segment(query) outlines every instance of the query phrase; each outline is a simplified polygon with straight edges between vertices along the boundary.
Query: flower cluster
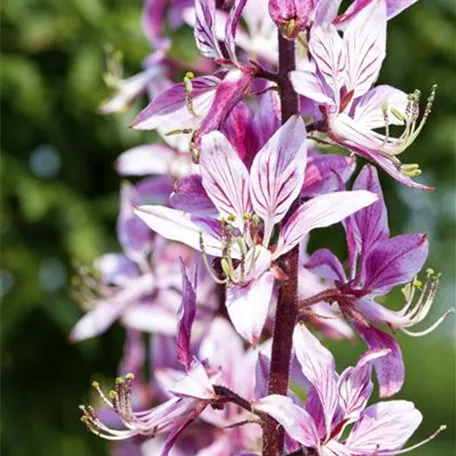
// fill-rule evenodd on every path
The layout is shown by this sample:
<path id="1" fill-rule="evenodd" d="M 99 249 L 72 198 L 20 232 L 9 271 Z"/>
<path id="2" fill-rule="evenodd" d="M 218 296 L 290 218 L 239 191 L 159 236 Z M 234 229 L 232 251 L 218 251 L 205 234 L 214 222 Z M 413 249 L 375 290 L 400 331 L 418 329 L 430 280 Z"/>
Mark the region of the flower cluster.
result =
<path id="1" fill-rule="evenodd" d="M 142 27 L 154 50 L 145 60 L 143 72 L 124 80 L 114 55 L 106 79 L 115 90 L 113 97 L 101 105 L 99 113 L 110 114 L 124 109 L 145 91 L 151 100 L 130 125 L 136 130 L 156 130 L 161 142 L 139 146 L 122 153 L 115 164 L 119 174 L 135 180 L 122 184 L 117 232 L 123 252 L 104 255 L 95 261 L 93 274 L 81 273 L 81 285 L 75 294 L 86 312 L 71 332 L 71 341 L 97 336 L 118 319 L 126 329 L 124 354 L 115 388 L 106 395 L 95 381 L 93 385 L 100 398 L 100 407 L 81 406 L 83 423 L 96 435 L 115 442 L 114 455 L 280 456 L 284 455 L 391 456 L 409 451 L 433 439 L 443 427 L 420 444 L 404 448 L 423 418 L 411 401 L 391 400 L 368 405 L 374 389 L 371 374 L 375 369 L 381 399 L 400 392 L 406 375 L 401 350 L 393 334 L 397 329 L 412 337 L 424 336 L 438 327 L 451 310 L 423 331 L 410 330 L 428 316 L 437 295 L 439 276 L 428 268 L 424 284 L 418 278 L 429 254 L 426 234 L 390 235 L 386 207 L 376 168 L 370 163 L 357 170 L 356 156 L 364 157 L 403 184 L 423 190 L 432 190 L 412 180 L 421 173 L 417 164 L 403 165 L 397 157 L 416 139 L 431 111 L 436 89 L 433 87 L 420 119 L 420 91 L 408 95 L 395 88 L 375 83 L 386 53 L 386 23 L 417 0 L 353 0 L 344 12 L 340 0 L 175 0 L 145 0 Z M 307 253 L 307 241 L 312 230 L 343 223 L 349 253 L 346 268 L 328 248 Z M 361 337 L 368 347 L 357 364 L 337 374 L 333 356 L 314 333 L 334 339 Z M 201 58 L 191 64 L 176 61 L 169 52 L 182 27 L 192 27 Z M 377 299 L 402 284 L 405 306 L 399 311 L 386 308 Z M 323 153 L 320 144 L 339 146 L 340 153 Z M 401 135 L 392 136 L 392 126 L 403 128 Z"/>

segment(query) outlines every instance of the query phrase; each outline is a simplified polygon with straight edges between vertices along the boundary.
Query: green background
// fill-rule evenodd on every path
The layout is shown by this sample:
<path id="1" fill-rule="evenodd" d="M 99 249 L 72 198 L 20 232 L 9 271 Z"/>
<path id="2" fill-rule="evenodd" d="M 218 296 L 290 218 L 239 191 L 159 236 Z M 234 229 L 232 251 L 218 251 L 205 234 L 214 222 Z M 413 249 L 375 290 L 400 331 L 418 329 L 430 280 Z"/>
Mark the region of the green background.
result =
<path id="1" fill-rule="evenodd" d="M 97 105 L 109 94 L 102 81 L 105 64 L 104 48 L 108 43 L 125 53 L 125 73 L 134 74 L 150 50 L 140 28 L 141 1 L 137 0 L 3 0 L 1 10 L 1 112 L 2 116 L 1 193 L 2 262 L 0 276 L 1 294 L 1 449 L 4 455 L 24 456 L 105 455 L 105 443 L 85 431 L 79 420 L 78 404 L 89 400 L 89 384 L 95 378 L 113 378 L 121 353 L 124 331 L 116 326 L 99 338 L 74 345 L 67 343 L 67 335 L 80 315 L 80 310 L 70 297 L 74 258 L 87 265 L 101 253 L 119 250 L 114 231 L 120 180 L 112 167 L 116 156 L 128 147 L 152 140 L 152 134 L 132 131 L 126 127 L 144 101 L 137 103 L 130 112 L 113 117 L 98 117 L 95 112 Z M 429 193 L 404 188 L 382 174 L 393 234 L 408 231 L 429 232 L 432 252 L 428 265 L 444 273 L 438 301 L 431 322 L 444 309 L 454 305 L 456 198 L 455 174 L 456 128 L 455 37 L 456 9 L 454 0 L 423 0 L 389 24 L 388 55 L 379 80 L 410 92 L 419 87 L 425 96 L 433 83 L 439 85 L 434 111 L 419 139 L 405 154 L 404 162 L 418 162 L 424 171 L 421 181 L 437 186 L 437 191 Z M 454 455 L 455 357 L 454 321 L 447 321 L 438 332 L 426 338 L 415 340 L 399 336 L 407 368 L 406 384 L 400 396 L 414 401 L 426 417 L 415 438 L 424 438 L 445 422 L 449 429 L 428 447 L 413 454 Z M 355 360 L 364 346 L 344 342 L 330 345 L 335 351 L 340 367 Z M 317 233 L 311 247 L 330 244 L 343 255 L 343 239 L 340 228 Z M 195 55 L 191 38 L 174 47 L 173 54 L 189 59 Z M 387 301 L 392 307 L 401 305 L 397 292 Z"/>

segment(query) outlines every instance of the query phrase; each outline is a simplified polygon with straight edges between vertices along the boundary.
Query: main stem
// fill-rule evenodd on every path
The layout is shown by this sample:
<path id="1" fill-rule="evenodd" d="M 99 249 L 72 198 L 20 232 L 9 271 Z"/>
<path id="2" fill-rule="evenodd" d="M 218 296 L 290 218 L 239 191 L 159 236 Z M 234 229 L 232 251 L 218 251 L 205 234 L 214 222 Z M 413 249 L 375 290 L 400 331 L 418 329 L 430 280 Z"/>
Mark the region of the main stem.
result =
<path id="1" fill-rule="evenodd" d="M 270 371 L 268 389 L 268 394 L 275 394 L 286 395 L 288 390 L 289 377 L 292 348 L 292 337 L 298 311 L 298 301 L 297 297 L 299 250 L 296 246 L 283 258 L 288 278 L 283 284 L 279 294 L 274 324 Z M 299 103 L 298 96 L 294 90 L 289 79 L 289 72 L 296 69 L 295 43 L 282 37 L 279 31 L 279 61 L 278 82 L 281 104 L 281 120 L 283 125 L 292 115 L 299 113 Z M 263 431 L 263 456 L 277 456 L 282 454 L 284 435 L 283 430 L 276 421 L 269 417 L 265 421 Z"/>

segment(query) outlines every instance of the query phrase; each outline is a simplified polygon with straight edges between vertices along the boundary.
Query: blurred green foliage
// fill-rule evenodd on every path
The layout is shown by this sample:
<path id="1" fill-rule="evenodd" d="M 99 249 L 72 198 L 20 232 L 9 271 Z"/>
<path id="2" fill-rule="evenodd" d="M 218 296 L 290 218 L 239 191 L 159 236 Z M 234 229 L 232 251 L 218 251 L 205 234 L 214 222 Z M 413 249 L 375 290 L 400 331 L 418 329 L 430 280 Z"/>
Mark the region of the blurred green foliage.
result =
<path id="1" fill-rule="evenodd" d="M 102 81 L 105 64 L 104 48 L 107 43 L 124 52 L 126 73 L 135 73 L 149 50 L 140 26 L 141 0 L 3 0 L 1 8 L 1 107 L 2 111 L 1 198 L 2 263 L 0 273 L 2 299 L 1 330 L 2 387 L 1 450 L 15 456 L 105 455 L 105 444 L 85 431 L 79 421 L 78 403 L 88 399 L 90 380 L 94 377 L 114 376 L 122 348 L 123 332 L 115 327 L 102 337 L 76 345 L 67 343 L 67 334 L 80 315 L 79 309 L 71 299 L 72 259 L 88 264 L 99 254 L 119 249 L 114 230 L 119 182 L 112 164 L 122 150 L 150 139 L 150 134 L 141 134 L 126 128 L 139 104 L 130 113 L 108 118 L 95 115 L 96 106 L 109 94 Z M 403 231 L 424 231 L 429 232 L 432 250 L 429 265 L 444 273 L 440 298 L 434 315 L 455 304 L 455 197 L 456 106 L 455 52 L 456 8 L 453 0 L 423 0 L 389 25 L 388 56 L 379 80 L 409 91 L 419 87 L 425 95 L 434 82 L 439 85 L 435 109 L 422 135 L 406 154 L 405 162 L 419 162 L 424 172 L 422 180 L 437 187 L 437 191 L 428 194 L 403 188 L 383 175 L 393 234 Z M 426 418 L 416 438 L 424 438 L 442 423 L 448 424 L 448 429 L 432 446 L 432 455 L 454 455 L 455 417 L 455 365 L 454 322 L 446 322 L 441 330 L 428 338 L 416 340 L 400 337 L 407 368 L 407 381 L 401 396 L 416 402 Z M 349 343 L 331 343 L 342 365 L 354 360 L 362 348 L 361 343 L 352 348 Z M 312 242 L 313 248 L 333 238 L 340 252 L 344 251 L 340 229 L 331 229 L 318 234 Z M 172 50 L 176 55 L 189 56 L 188 46 L 180 44 Z M 388 302 L 391 306 L 399 305 L 399 294 L 394 294 Z M 414 454 L 429 455 L 429 447 Z"/>

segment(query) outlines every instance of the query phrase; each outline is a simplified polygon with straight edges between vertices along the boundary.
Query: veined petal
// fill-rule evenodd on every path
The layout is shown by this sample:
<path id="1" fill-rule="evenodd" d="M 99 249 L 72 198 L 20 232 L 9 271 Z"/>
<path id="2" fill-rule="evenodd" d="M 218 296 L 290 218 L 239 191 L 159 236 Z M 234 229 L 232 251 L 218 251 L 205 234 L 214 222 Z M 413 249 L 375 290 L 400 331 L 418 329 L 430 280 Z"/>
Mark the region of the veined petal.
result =
<path id="1" fill-rule="evenodd" d="M 202 184 L 210 198 L 223 216 L 235 215 L 238 227 L 242 226 L 244 215 L 251 213 L 251 208 L 249 192 L 249 174 L 246 167 L 224 135 L 219 132 L 214 131 L 206 135 L 202 138 L 201 148 L 200 167 L 202 178 Z"/>
<path id="2" fill-rule="evenodd" d="M 215 0 L 195 0 L 195 8 L 196 20 L 194 30 L 195 41 L 202 55 L 208 58 L 217 59 L 223 59 L 223 54 L 219 46 L 216 31 L 216 24 L 215 20 L 216 16 L 216 7 Z"/>
<path id="3" fill-rule="evenodd" d="M 134 175 L 139 176 L 153 174 L 161 175 L 169 172 L 170 166 L 172 161 L 175 156 L 175 152 L 170 148 L 161 144 L 148 144 L 134 147 L 124 152 L 117 158 L 115 166 L 118 173 L 123 176 L 126 175 Z"/>
<path id="4" fill-rule="evenodd" d="M 186 103 L 186 91 L 184 83 L 179 83 L 170 87 L 157 96 L 146 108 L 141 111 L 131 125 L 133 128 L 141 130 L 151 130 L 159 128 L 164 132 L 170 132 L 179 129 L 192 129 L 201 123 L 202 118 L 209 110 L 215 95 L 216 89 L 221 80 L 213 76 L 203 76 L 192 80 L 192 90 L 191 94 L 194 113 L 190 112 Z"/>
<path id="5" fill-rule="evenodd" d="M 315 24 L 320 25 L 331 23 L 336 19 L 342 0 L 319 0 L 317 3 L 315 13 Z"/>
<path id="6" fill-rule="evenodd" d="M 371 350 L 388 349 L 390 353 L 373 361 L 376 372 L 380 390 L 380 397 L 389 397 L 395 394 L 401 390 L 405 376 L 405 370 L 401 351 L 397 342 L 392 337 L 380 330 L 372 326 L 367 327 L 358 323 L 354 322 L 354 325 L 358 332 L 365 341 Z"/>
<path id="7" fill-rule="evenodd" d="M 238 333 L 254 347 L 258 342 L 268 314 L 274 281 L 274 275 L 270 272 L 266 272 L 258 278 L 243 286 L 233 285 L 226 289 L 226 305 L 228 314 L 233 325 Z"/>
<path id="8" fill-rule="evenodd" d="M 386 24 L 387 24 L 385 0 L 372 0 L 350 23 L 346 29 L 344 35 L 344 41 L 347 63 L 347 76 L 346 85 L 348 92 L 354 91 L 353 99 L 366 93 L 372 85 L 376 79 L 380 70 L 383 60 L 386 54 Z"/>
<path id="9" fill-rule="evenodd" d="M 368 149 L 360 147 L 355 143 L 349 142 L 345 145 L 359 155 L 371 161 L 379 166 L 397 181 L 406 186 L 421 190 L 432 191 L 436 188 L 417 183 L 411 178 L 402 174 L 399 168 L 391 160 L 374 149 Z"/>
<path id="10" fill-rule="evenodd" d="M 235 0 L 234 4 L 229 14 L 229 17 L 226 25 L 225 42 L 227 51 L 230 58 L 233 63 L 239 63 L 236 54 L 236 44 L 235 40 L 237 31 L 243 10 L 247 0 Z"/>
<path id="11" fill-rule="evenodd" d="M 337 25 L 341 25 L 350 21 L 365 7 L 370 4 L 373 0 L 354 0 L 345 13 L 341 15 L 337 18 L 335 22 Z M 404 10 L 418 1 L 419 0 L 386 0 L 387 17 L 389 21 L 390 20 Z"/>
<path id="12" fill-rule="evenodd" d="M 293 335 L 293 343 L 296 356 L 301 366 L 303 374 L 311 382 L 318 394 L 322 407 L 327 437 L 331 434 L 331 428 L 332 420 L 338 404 L 338 396 L 336 384 L 336 378 L 335 361 L 333 356 L 303 324 L 299 324 L 295 328 Z"/>
<path id="13" fill-rule="evenodd" d="M 197 275 L 196 268 L 191 280 L 182 261 L 181 262 L 182 286 L 182 298 L 180 306 L 177 312 L 178 323 L 177 336 L 177 359 L 189 370 L 191 363 L 190 347 L 191 341 L 191 330 L 196 314 L 196 297 Z"/>
<path id="14" fill-rule="evenodd" d="M 303 445 L 318 450 L 320 446 L 320 441 L 316 427 L 312 418 L 303 408 L 293 403 L 292 399 L 288 397 L 279 395 L 271 395 L 258 400 L 255 405 L 256 410 L 264 412 L 271 416 L 283 426 L 287 434 Z"/>
<path id="15" fill-rule="evenodd" d="M 319 104 L 322 104 L 331 106 L 336 103 L 334 94 L 328 95 L 319 77 L 314 72 L 308 71 L 292 71 L 290 74 L 290 79 L 294 89 L 299 94 L 311 99 Z"/>
<path id="16" fill-rule="evenodd" d="M 261 96 L 260 104 L 259 108 L 254 117 L 253 124 L 254 134 L 258 141 L 258 150 L 264 146 L 264 145 L 280 127 L 280 99 L 278 93 L 273 90 L 269 90 Z"/>
<path id="17" fill-rule="evenodd" d="M 273 259 L 277 258 L 290 250 L 302 240 L 312 229 L 325 227 L 344 220 L 346 217 L 378 200 L 378 196 L 370 192 L 362 190 L 356 191 L 331 193 L 316 197 L 300 206 L 298 210 L 291 216 L 280 233 L 277 248 L 274 254 Z"/>
<path id="18" fill-rule="evenodd" d="M 363 263 L 363 275 L 365 279 L 364 287 L 379 295 L 387 293 L 394 286 L 412 281 L 417 274 L 422 268 L 427 258 L 429 250 L 429 246 L 426 234 L 413 233 L 411 234 L 400 235 L 383 241 L 375 246 Z"/>
<path id="19" fill-rule="evenodd" d="M 353 185 L 353 190 L 367 190 L 378 195 L 380 199 L 376 202 L 354 214 L 351 218 L 351 223 L 346 227 L 351 230 L 350 236 L 354 243 L 355 254 L 361 252 L 364 259 L 379 242 L 388 239 L 389 234 L 388 219 L 386 207 L 376 169 L 373 166 L 367 165 L 362 168 Z"/>
<path id="20" fill-rule="evenodd" d="M 170 197 L 170 203 L 173 208 L 192 213 L 199 214 L 210 214 L 215 215 L 219 212 L 216 207 L 208 196 L 202 184 L 202 177 L 198 174 L 192 174 L 179 179 L 174 185 L 174 191 Z"/>
<path id="21" fill-rule="evenodd" d="M 376 359 L 387 355 L 391 352 L 387 349 L 380 349 L 366 352 L 361 358 L 355 367 L 349 367 L 343 371 L 338 380 L 337 386 L 339 394 L 339 403 L 342 409 L 344 420 L 356 421 L 366 406 L 373 389 L 373 384 L 371 380 L 371 372 L 372 362 Z"/>
<path id="22" fill-rule="evenodd" d="M 200 240 L 203 240 L 205 252 L 210 255 L 218 256 L 222 256 L 222 250 L 220 230 L 220 223 L 212 218 L 200 216 L 196 216 L 180 211 L 162 206 L 141 206 L 134 209 L 136 215 L 142 219 L 151 229 L 167 239 L 181 242 L 197 250 L 201 250 L 201 245 Z"/>
<path id="23" fill-rule="evenodd" d="M 253 120 L 252 112 L 248 105 L 241 100 L 233 109 L 227 118 L 222 127 L 221 131 L 233 146 L 242 161 L 249 167 L 253 158 L 252 154 L 258 150 L 256 145 L 257 139 L 253 131 Z"/>
<path id="24" fill-rule="evenodd" d="M 251 170 L 250 190 L 254 211 L 263 218 L 265 224 L 264 245 L 268 246 L 274 225 L 282 220 L 290 207 L 299 194 L 303 184 L 307 153 L 306 134 L 305 125 L 301 117 L 292 116 L 269 140 L 262 149 L 255 157 Z"/>
<path id="25" fill-rule="evenodd" d="M 384 128 L 386 123 L 389 125 L 403 125 L 404 121 L 398 118 L 393 112 L 396 111 L 405 115 L 408 99 L 406 93 L 393 87 L 386 85 L 379 85 L 370 90 L 364 95 L 358 99 L 354 107 L 353 116 L 355 121 L 369 129 Z"/>
<path id="26" fill-rule="evenodd" d="M 359 421 L 355 424 L 347 440 L 346 444 L 349 449 L 357 454 L 382 454 L 382 451 L 388 451 L 400 450 L 403 446 L 416 430 L 422 421 L 422 414 L 417 410 L 412 402 L 400 400 L 395 401 L 381 402 L 373 405 L 367 408 L 362 414 Z"/>
<path id="27" fill-rule="evenodd" d="M 252 74 L 238 69 L 233 69 L 228 72 L 223 80 L 218 84 L 217 89 L 210 108 L 205 114 L 204 120 L 202 120 L 200 127 L 194 136 L 194 142 L 198 145 L 202 137 L 209 132 L 216 130 L 220 130 L 232 111 L 241 100 L 248 89 L 252 81 Z"/>
<path id="28" fill-rule="evenodd" d="M 345 83 L 346 75 L 346 67 L 347 63 L 342 39 L 339 35 L 336 28 L 331 24 L 326 24 L 321 27 L 317 26 L 312 28 L 311 33 L 311 37 L 309 41 L 309 50 L 317 65 L 319 71 L 322 75 L 325 81 L 331 89 L 337 106 L 339 105 L 340 91 Z"/>
<path id="29" fill-rule="evenodd" d="M 342 282 L 346 281 L 345 273 L 342 265 L 337 257 L 328 249 L 319 249 L 313 253 L 305 265 L 306 268 L 310 270 L 319 277 L 329 280 L 337 280 Z"/>
<path id="30" fill-rule="evenodd" d="M 314 197 L 323 194 L 341 190 L 341 182 L 345 182 L 349 180 L 355 169 L 356 165 L 356 161 L 355 157 L 348 157 L 340 155 L 330 154 L 319 155 L 308 157 L 306 166 L 305 181 L 301 192 L 301 196 L 308 197 Z"/>

